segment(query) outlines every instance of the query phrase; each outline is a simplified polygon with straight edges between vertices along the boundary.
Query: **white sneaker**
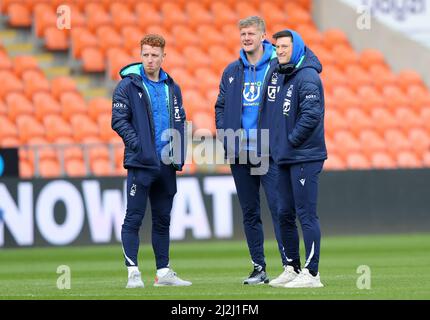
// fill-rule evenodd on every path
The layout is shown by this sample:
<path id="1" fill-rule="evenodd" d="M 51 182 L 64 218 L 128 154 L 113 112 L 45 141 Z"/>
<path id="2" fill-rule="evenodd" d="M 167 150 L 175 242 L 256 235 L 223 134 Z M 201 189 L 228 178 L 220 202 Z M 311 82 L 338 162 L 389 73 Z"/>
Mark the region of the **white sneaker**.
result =
<path id="1" fill-rule="evenodd" d="M 144 286 L 144 284 L 142 280 L 141 279 L 141 273 L 138 271 L 132 271 L 129 277 L 128 278 L 128 282 L 126 288 L 143 288 Z"/>
<path id="2" fill-rule="evenodd" d="M 307 268 L 304 268 L 295 279 L 289 282 L 284 285 L 285 288 L 314 288 L 323 287 L 323 285 L 320 280 L 320 277 L 319 273 L 315 276 L 316 277 L 312 276 Z"/>
<path id="3" fill-rule="evenodd" d="M 270 281 L 269 284 L 270 286 L 275 287 L 283 287 L 286 283 L 290 282 L 296 278 L 299 274 L 295 272 L 293 266 L 287 266 L 285 267 L 284 268 L 284 272 L 276 278 Z"/>
<path id="4" fill-rule="evenodd" d="M 180 279 L 172 269 L 169 269 L 169 270 L 165 276 L 161 277 L 156 276 L 155 279 L 154 286 L 158 287 L 159 286 L 189 286 L 193 284 L 189 281 L 187 281 Z"/>

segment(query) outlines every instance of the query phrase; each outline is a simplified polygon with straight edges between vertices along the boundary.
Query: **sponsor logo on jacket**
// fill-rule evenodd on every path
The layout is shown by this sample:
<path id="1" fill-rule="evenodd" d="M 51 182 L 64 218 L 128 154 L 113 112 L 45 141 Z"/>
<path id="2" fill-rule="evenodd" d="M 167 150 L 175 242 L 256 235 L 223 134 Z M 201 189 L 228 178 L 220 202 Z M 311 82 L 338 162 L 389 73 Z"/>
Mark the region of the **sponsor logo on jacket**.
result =
<path id="1" fill-rule="evenodd" d="M 173 97 L 174 109 L 174 121 L 176 122 L 180 122 L 181 120 L 180 112 L 180 108 L 178 104 L 178 101 L 176 96 Z"/>

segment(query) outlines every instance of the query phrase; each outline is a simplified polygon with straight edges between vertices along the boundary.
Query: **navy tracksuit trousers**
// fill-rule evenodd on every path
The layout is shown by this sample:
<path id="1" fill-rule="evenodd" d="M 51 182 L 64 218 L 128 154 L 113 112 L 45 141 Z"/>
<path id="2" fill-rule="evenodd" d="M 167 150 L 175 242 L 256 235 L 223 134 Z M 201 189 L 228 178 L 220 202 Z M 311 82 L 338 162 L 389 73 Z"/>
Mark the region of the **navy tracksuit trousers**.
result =
<path id="1" fill-rule="evenodd" d="M 300 222 L 304 239 L 306 255 L 306 261 L 304 267 L 314 272 L 318 272 L 318 268 L 320 252 L 320 241 L 321 237 L 319 221 L 316 210 L 317 208 L 318 184 L 319 176 L 323 166 L 323 161 L 311 162 L 288 165 L 279 165 L 279 172 L 278 186 L 279 194 L 279 217 L 281 229 L 287 231 L 282 233 L 282 240 L 286 245 L 285 249 L 289 265 L 300 267 L 299 244 L 299 237 L 296 224 L 296 215 Z"/>
<path id="2" fill-rule="evenodd" d="M 150 200 L 152 215 L 152 245 L 155 256 L 157 269 L 168 267 L 169 263 L 170 223 L 170 218 L 173 201 L 174 196 L 176 192 L 176 172 L 174 168 L 160 163 L 160 170 L 129 168 L 127 178 L 127 208 L 124 222 L 122 226 L 121 235 L 126 266 L 138 266 L 138 261 L 137 257 L 139 248 L 139 232 L 145 213 L 148 196 Z"/>
<path id="3" fill-rule="evenodd" d="M 231 170 L 235 183 L 243 215 L 243 224 L 249 250 L 253 263 L 264 267 L 266 266 L 264 252 L 264 236 L 260 211 L 260 184 L 262 184 L 264 189 L 271 214 L 273 224 L 276 238 L 283 265 L 287 265 L 286 256 L 284 252 L 284 247 L 281 236 L 281 226 L 278 220 L 278 204 L 276 185 L 278 173 L 278 167 L 270 157 L 269 164 L 269 168 L 267 174 L 263 175 L 251 175 L 252 164 L 231 164 Z"/>

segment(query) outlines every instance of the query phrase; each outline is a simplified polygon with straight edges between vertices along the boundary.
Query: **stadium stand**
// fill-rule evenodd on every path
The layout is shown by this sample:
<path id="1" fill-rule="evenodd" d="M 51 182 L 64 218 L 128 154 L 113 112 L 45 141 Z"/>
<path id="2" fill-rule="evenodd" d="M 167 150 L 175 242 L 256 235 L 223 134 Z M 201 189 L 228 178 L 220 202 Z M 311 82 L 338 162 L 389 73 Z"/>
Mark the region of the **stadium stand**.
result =
<path id="1" fill-rule="evenodd" d="M 260 15 L 266 19 L 268 36 L 281 29 L 292 28 L 300 32 L 308 45 L 319 57 L 323 64 L 322 78 L 325 86 L 326 106 L 326 137 L 329 157 L 325 164 L 325 170 L 404 168 L 430 167 L 430 92 L 417 72 L 405 69 L 395 74 L 380 51 L 369 48 L 360 52 L 354 50 L 343 30 L 331 29 L 321 33 L 312 21 L 310 0 L 282 1 L 223 1 L 219 0 L 187 1 L 141 1 L 133 0 L 113 1 L 55 0 L 51 1 L 33 0 L 3 0 L 0 8 L 2 15 L 6 16 L 8 29 L 18 28 L 31 30 L 36 42 L 42 43 L 47 52 L 69 52 L 69 64 L 78 65 L 81 73 L 88 75 L 102 73 L 106 75 L 106 87 L 112 88 L 119 79 L 118 72 L 124 65 L 139 60 L 139 42 L 143 34 L 151 32 L 162 33 L 167 39 L 165 68 L 181 86 L 188 120 L 193 122 L 193 129 L 208 129 L 210 137 L 215 134 L 213 106 L 217 95 L 220 76 L 227 63 L 237 59 L 240 47 L 236 23 L 240 18 L 254 14 Z M 122 142 L 110 128 L 110 95 L 86 100 L 72 76 L 61 76 L 48 79 L 32 55 L 11 56 L 5 46 L 0 44 L 0 78 L 7 79 L 0 87 L 0 147 L 16 146 L 20 148 L 20 171 L 23 178 L 37 176 L 52 177 L 65 174 L 70 176 L 126 174 L 122 164 Z M 71 30 L 57 28 L 57 6 L 67 4 L 71 9 Z M 188 165 L 185 172 L 195 172 L 199 167 Z"/>

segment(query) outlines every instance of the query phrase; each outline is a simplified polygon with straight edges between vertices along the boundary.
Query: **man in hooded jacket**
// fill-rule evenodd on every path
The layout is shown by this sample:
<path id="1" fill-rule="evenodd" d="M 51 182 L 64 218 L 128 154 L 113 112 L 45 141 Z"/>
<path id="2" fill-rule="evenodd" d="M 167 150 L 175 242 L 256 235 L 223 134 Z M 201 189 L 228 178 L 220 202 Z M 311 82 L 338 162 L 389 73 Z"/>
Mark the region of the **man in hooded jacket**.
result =
<path id="1" fill-rule="evenodd" d="M 318 178 L 327 155 L 324 136 L 324 94 L 321 80 L 319 74 L 322 70 L 321 64 L 316 56 L 304 43 L 300 35 L 292 30 L 284 30 L 272 35 L 276 42 L 276 48 L 278 59 L 278 65 L 269 76 L 267 91 L 263 99 L 260 126 L 269 129 L 270 136 L 269 151 L 279 169 L 277 187 L 279 203 L 279 216 L 280 230 L 287 230 L 281 234 L 282 240 L 286 245 L 285 250 L 288 261 L 283 273 L 277 278 L 272 280 L 269 284 L 276 287 L 296 288 L 301 287 L 322 287 L 318 270 L 320 253 L 320 243 L 321 235 L 319 221 L 316 210 L 317 204 Z M 304 268 L 301 268 L 299 249 L 299 237 L 296 225 L 296 215 L 300 222 L 304 240 L 306 254 Z"/>
<path id="2" fill-rule="evenodd" d="M 266 265 L 264 253 L 264 237 L 260 212 L 260 184 L 264 188 L 271 214 L 282 263 L 286 265 L 284 246 L 281 241 L 277 212 L 278 212 L 276 189 L 277 166 L 269 156 L 264 158 L 267 165 L 265 174 L 256 171 L 257 156 L 258 124 L 262 99 L 267 83 L 267 76 L 272 68 L 276 67 L 276 56 L 273 45 L 265 39 L 265 21 L 256 15 L 238 21 L 242 48 L 240 52 L 240 58 L 227 66 L 223 73 L 220 85 L 220 90 L 215 107 L 217 132 L 225 130 L 223 138 L 226 157 L 233 160 L 231 169 L 243 214 L 244 229 L 253 266 L 253 270 L 243 283 L 251 285 L 270 282 L 266 272 Z M 229 140 L 228 130 L 235 133 L 240 132 L 238 139 Z M 263 162 L 259 163 L 263 166 Z"/>

